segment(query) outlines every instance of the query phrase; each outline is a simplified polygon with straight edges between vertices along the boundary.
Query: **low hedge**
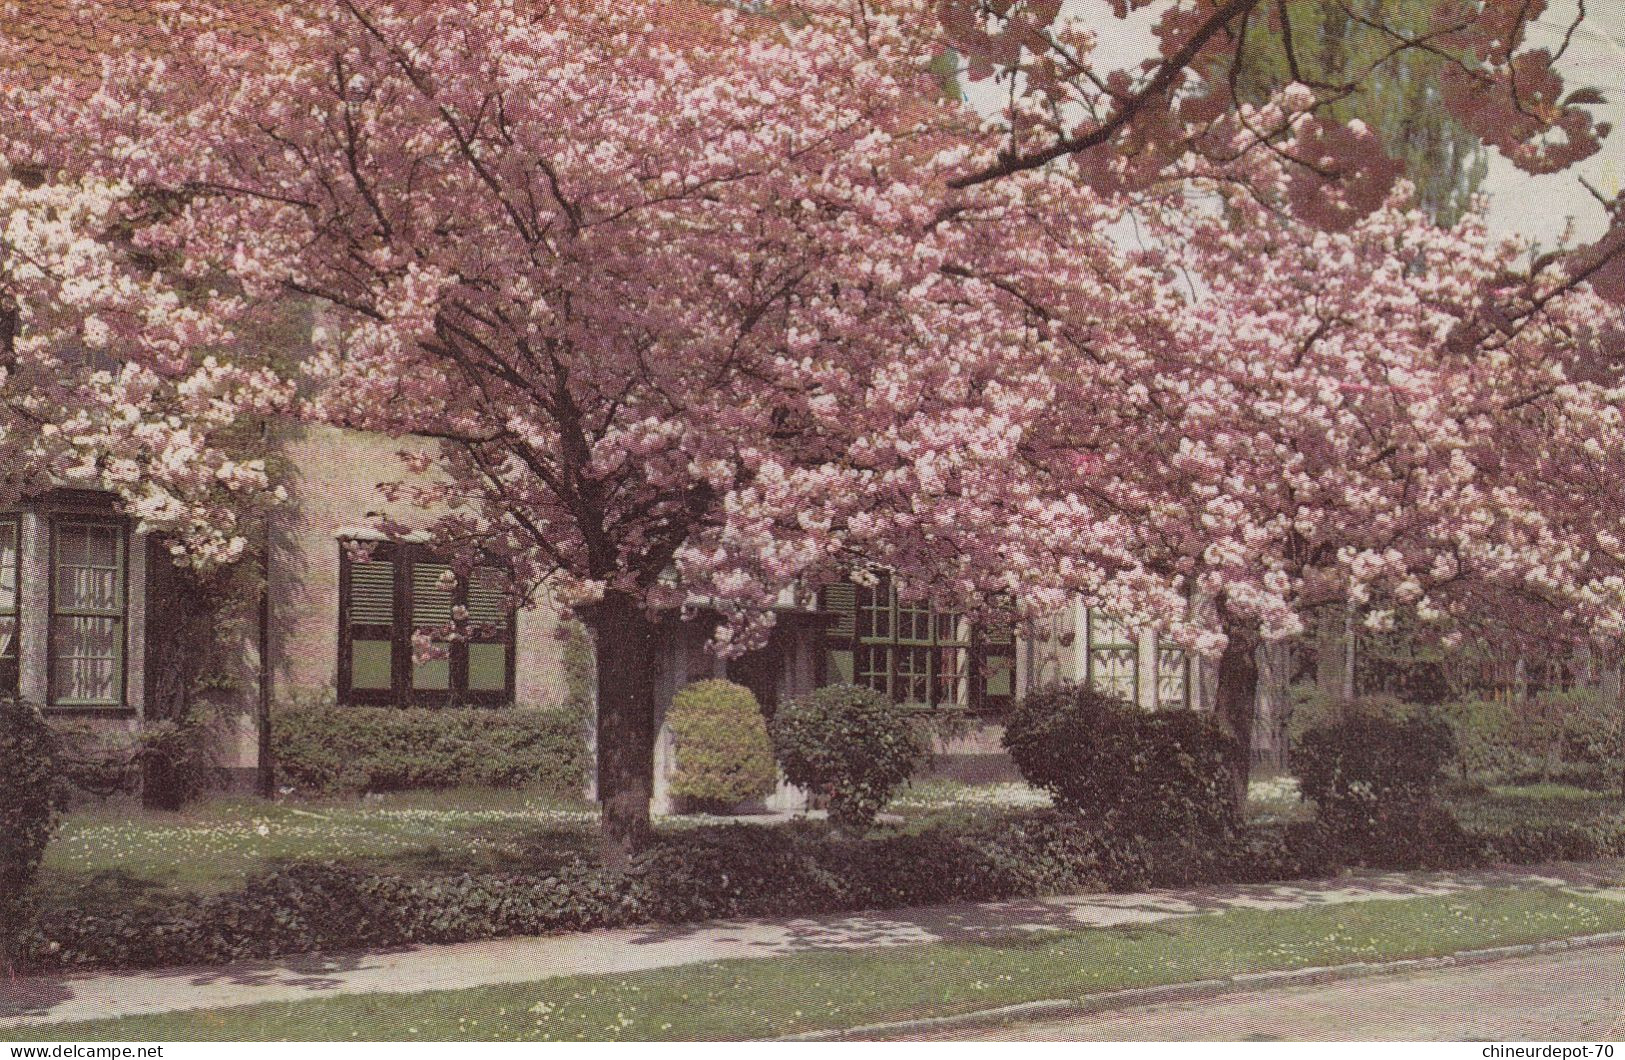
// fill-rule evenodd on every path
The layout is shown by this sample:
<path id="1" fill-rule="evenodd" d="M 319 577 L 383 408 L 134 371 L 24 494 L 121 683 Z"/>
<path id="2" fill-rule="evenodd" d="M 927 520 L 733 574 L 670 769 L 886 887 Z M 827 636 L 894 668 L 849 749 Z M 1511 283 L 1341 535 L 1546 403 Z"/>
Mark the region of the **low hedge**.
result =
<path id="1" fill-rule="evenodd" d="M 471 784 L 507 787 L 538 785 L 559 794 L 576 794 L 582 789 L 588 765 L 584 723 L 578 711 L 563 709 L 406 709 L 387 707 L 310 706 L 277 712 L 272 724 L 272 751 L 279 782 L 303 793 L 340 794 L 448 787 Z"/>
<path id="2" fill-rule="evenodd" d="M 942 824 L 913 833 L 835 835 L 813 823 L 771 828 L 743 824 L 666 832 L 623 873 L 582 861 L 549 872 L 406 875 L 353 864 L 298 863 L 255 879 L 236 891 L 218 894 L 146 896 L 118 908 L 90 903 L 44 911 L 22 935 L 18 963 L 37 972 L 94 967 L 140 968 L 267 959 L 305 953 L 466 941 L 652 923 L 747 917 L 788 917 L 856 910 L 1209 884 L 1259 883 L 1333 876 L 1347 863 L 1335 835 L 1314 822 L 1249 827 L 1199 848 L 1175 839 L 1108 837 L 1056 810 L 1006 814 L 970 825 Z M 1466 867 L 1500 861 L 1531 862 L 1625 856 L 1625 821 L 1594 825 L 1455 829 L 1454 838 L 1428 850 L 1422 863 L 1405 862 L 1413 848 L 1395 847 L 1394 867 Z"/>
<path id="3" fill-rule="evenodd" d="M 11 698 L 0 699 L 0 976 L 9 976 L 18 941 L 18 928 L 33 915 L 33 889 L 46 849 L 60 824 L 66 793 L 58 761 L 58 739 L 37 707 Z"/>

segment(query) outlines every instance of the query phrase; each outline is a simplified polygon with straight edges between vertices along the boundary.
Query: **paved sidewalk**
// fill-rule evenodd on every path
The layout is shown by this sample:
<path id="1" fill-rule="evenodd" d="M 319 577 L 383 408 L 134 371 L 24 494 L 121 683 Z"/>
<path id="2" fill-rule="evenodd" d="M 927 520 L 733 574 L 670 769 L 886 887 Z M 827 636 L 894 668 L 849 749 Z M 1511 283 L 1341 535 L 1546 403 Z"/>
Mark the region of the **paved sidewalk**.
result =
<path id="1" fill-rule="evenodd" d="M 344 994 L 407 993 L 522 982 L 569 975 L 624 973 L 735 958 L 760 958 L 807 950 L 854 949 L 993 939 L 1023 932 L 1139 924 L 1241 908 L 1277 909 L 1442 895 L 1491 887 L 1572 886 L 1619 886 L 1625 863 L 1611 861 L 1440 873 L 1359 873 L 1332 880 L 1018 900 L 800 918 L 780 921 L 746 920 L 629 928 L 225 966 L 0 981 L 0 1028 L 129 1015 L 311 999 Z"/>

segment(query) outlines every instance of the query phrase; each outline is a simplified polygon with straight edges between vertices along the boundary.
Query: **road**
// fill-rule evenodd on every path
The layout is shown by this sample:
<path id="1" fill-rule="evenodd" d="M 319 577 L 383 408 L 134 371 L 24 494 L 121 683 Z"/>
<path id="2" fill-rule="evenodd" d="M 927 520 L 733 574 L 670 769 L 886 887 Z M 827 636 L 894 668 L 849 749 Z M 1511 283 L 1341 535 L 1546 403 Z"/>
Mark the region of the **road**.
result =
<path id="1" fill-rule="evenodd" d="M 1037 1023 L 929 1036 L 949 1040 L 1020 1041 L 1139 1041 L 1400 1040 L 1581 1041 L 1595 1043 L 1625 1040 L 1625 948 L 1597 948 L 1487 964 L 1265 992 L 1232 994 L 1207 1001 L 1159 1005 Z"/>

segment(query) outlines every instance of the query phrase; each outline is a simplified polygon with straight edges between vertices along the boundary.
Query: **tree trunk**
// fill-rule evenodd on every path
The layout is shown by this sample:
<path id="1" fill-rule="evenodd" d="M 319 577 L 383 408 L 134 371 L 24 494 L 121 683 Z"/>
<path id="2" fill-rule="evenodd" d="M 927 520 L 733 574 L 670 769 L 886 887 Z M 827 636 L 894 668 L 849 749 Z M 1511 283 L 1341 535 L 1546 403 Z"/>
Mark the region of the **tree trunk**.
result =
<path id="1" fill-rule="evenodd" d="M 597 699 L 597 792 L 602 811 L 601 844 L 606 864 L 622 868 L 649 837 L 654 764 L 655 722 L 655 679 L 658 666 L 658 623 L 650 619 L 639 600 L 622 594 L 612 594 L 583 612 L 582 618 L 595 637 Z"/>
<path id="2" fill-rule="evenodd" d="M 1251 762 L 1251 749 L 1259 674 L 1255 652 L 1257 640 L 1249 634 L 1230 629 L 1228 643 L 1219 661 L 1214 710 L 1229 730 L 1233 741 L 1228 755 L 1233 786 L 1232 793 L 1233 804 L 1238 814 L 1245 812 Z"/>

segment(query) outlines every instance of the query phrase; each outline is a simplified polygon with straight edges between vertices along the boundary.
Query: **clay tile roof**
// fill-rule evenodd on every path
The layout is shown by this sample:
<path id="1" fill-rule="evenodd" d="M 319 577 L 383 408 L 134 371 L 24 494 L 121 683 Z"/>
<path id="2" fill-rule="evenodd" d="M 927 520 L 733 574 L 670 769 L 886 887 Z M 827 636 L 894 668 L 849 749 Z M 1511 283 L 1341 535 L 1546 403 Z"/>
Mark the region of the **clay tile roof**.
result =
<path id="1" fill-rule="evenodd" d="M 0 38 L 21 49 L 21 65 L 38 74 L 87 74 L 95 64 L 99 55 L 116 47 L 139 47 L 159 52 L 165 46 L 162 5 L 147 0 L 0 0 Z M 223 6 L 231 17 L 250 25 L 276 4 L 276 0 L 228 0 Z"/>

